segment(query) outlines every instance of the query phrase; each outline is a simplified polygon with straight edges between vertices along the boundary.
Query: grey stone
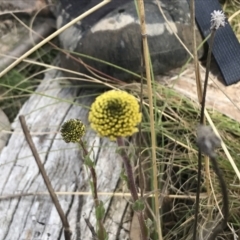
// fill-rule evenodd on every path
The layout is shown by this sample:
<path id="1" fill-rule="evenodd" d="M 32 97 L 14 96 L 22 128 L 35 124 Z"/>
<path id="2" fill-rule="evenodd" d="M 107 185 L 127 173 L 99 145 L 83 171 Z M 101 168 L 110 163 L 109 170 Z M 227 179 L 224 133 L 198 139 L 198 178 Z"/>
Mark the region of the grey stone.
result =
<path id="1" fill-rule="evenodd" d="M 139 20 L 134 1 L 130 0 L 119 1 L 113 0 L 111 4 L 107 8 L 102 8 L 68 29 L 60 35 L 60 41 L 64 49 L 96 58 L 124 68 L 138 74 L 141 72 L 141 40 L 142 38 Z M 154 74 L 164 74 L 171 70 L 182 66 L 188 60 L 189 55 L 175 36 L 161 14 L 157 5 L 154 0 L 145 1 L 145 8 L 147 29 L 148 41 Z M 161 0 L 161 6 L 171 26 L 187 47 L 191 50 L 192 47 L 189 6 L 186 0 Z M 97 1 L 60 0 L 57 13 L 57 27 L 60 27 L 98 3 Z M 88 65 L 106 74 L 124 81 L 128 81 L 134 79 L 132 75 L 107 64 L 92 60 L 81 56 L 81 59 Z M 86 74 L 90 74 L 86 67 L 63 53 L 61 59 L 61 66 L 68 69 Z M 202 40 L 198 29 L 197 34 L 198 44 Z M 203 49 L 199 53 L 200 58 L 203 54 Z M 73 54 L 78 59 L 79 55 Z M 72 76 L 72 74 L 67 74 L 67 76 Z"/>

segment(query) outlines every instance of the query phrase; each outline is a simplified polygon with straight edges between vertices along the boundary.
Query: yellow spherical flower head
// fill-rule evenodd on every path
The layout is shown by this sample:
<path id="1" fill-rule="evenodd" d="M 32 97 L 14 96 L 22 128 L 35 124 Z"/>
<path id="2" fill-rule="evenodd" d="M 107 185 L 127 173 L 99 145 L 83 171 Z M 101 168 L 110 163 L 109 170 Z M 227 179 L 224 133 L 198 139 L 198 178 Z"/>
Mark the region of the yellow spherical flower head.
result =
<path id="1" fill-rule="evenodd" d="M 137 99 L 132 95 L 124 91 L 112 90 L 107 92 L 106 92 L 96 98 L 95 102 L 92 104 L 89 115 L 89 119 L 91 126 L 99 135 L 104 137 L 108 137 L 112 140 L 114 140 L 118 137 L 125 137 L 130 136 L 139 130 L 135 127 L 140 123 L 142 115 L 139 111 L 139 105 Z"/>
<path id="2" fill-rule="evenodd" d="M 63 124 L 61 128 L 61 134 L 63 138 L 66 143 L 72 142 L 74 143 L 79 142 L 80 138 L 85 134 L 85 127 L 81 120 L 77 119 L 70 119 Z"/>

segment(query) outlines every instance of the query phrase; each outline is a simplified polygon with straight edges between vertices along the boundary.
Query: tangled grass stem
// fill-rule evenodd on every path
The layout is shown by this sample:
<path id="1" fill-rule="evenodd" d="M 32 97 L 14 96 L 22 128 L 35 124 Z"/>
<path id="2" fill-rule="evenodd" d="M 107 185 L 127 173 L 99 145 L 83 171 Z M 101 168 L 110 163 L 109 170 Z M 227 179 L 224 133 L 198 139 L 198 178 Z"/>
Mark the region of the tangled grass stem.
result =
<path id="1" fill-rule="evenodd" d="M 156 98 L 153 94 L 152 85 L 154 79 L 151 76 L 151 60 L 149 51 L 147 35 L 146 20 L 145 14 L 144 1 L 142 0 L 137 0 L 137 5 L 139 13 L 139 17 L 141 29 L 142 38 L 143 50 L 143 57 L 145 65 L 146 74 L 147 82 L 148 95 L 149 105 L 150 123 L 151 141 L 152 162 L 153 170 L 153 189 L 155 193 L 159 190 L 158 181 L 157 165 L 156 148 L 156 143 L 155 124 L 154 105 L 153 98 Z M 159 210 L 160 209 L 158 196 L 159 195 L 155 194 L 154 199 L 154 206 L 155 210 L 156 220 L 155 226 L 157 230 L 159 240 L 163 239 L 162 233 L 161 222 L 161 218 Z"/>

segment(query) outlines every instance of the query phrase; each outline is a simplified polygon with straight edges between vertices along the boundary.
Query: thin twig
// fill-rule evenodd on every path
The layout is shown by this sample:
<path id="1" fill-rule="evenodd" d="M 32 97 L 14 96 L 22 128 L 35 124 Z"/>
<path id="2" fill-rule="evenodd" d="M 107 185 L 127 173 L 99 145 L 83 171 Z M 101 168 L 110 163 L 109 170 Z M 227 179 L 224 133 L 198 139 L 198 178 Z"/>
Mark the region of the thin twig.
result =
<path id="1" fill-rule="evenodd" d="M 28 128 L 26 123 L 25 118 L 22 114 L 19 118 L 21 124 L 26 140 L 28 143 L 33 155 L 36 162 L 38 166 L 40 172 L 44 180 L 46 186 L 48 190 L 54 204 L 61 220 L 63 225 L 64 229 L 65 240 L 71 240 L 71 238 L 72 232 L 71 232 L 69 223 L 67 217 L 66 217 L 62 208 L 55 193 L 49 178 L 48 177 L 43 164 L 42 163 L 36 148 L 34 144 Z"/>
<path id="2" fill-rule="evenodd" d="M 29 192 L 29 193 L 9 194 L 4 195 L 0 196 L 0 200 L 6 200 L 16 198 L 32 196 L 38 196 L 49 195 L 49 192 Z M 105 196 L 114 197 L 118 197 L 122 198 L 122 197 L 126 198 L 127 197 L 131 197 L 131 193 L 115 192 L 98 192 L 98 195 Z M 194 195 L 177 195 L 169 194 L 171 195 L 165 194 L 160 194 L 164 197 L 165 197 L 173 199 L 196 199 L 196 196 Z M 88 196 L 92 194 L 92 192 L 55 192 L 56 195 L 60 196 L 73 195 L 84 196 Z M 145 199 L 149 198 L 153 198 L 155 194 L 151 193 L 153 192 L 148 192 L 143 195 L 144 200 Z M 201 194 L 200 197 L 201 199 L 205 199 L 208 197 L 207 194 Z M 139 197 L 141 197 L 141 194 L 138 194 Z"/>

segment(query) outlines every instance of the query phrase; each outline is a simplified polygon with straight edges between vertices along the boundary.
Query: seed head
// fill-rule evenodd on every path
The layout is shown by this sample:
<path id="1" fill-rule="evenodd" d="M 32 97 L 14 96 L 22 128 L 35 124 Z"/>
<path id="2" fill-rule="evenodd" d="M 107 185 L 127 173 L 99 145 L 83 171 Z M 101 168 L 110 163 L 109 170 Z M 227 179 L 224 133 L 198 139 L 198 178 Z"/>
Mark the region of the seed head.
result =
<path id="1" fill-rule="evenodd" d="M 226 23 L 225 20 L 226 18 L 223 12 L 223 11 L 218 10 L 214 10 L 211 14 L 211 29 L 215 29 L 216 30 L 220 27 L 224 27 Z"/>
<path id="2" fill-rule="evenodd" d="M 221 142 L 221 141 L 217 135 L 215 134 L 210 126 L 200 125 L 197 129 L 197 145 L 201 152 L 210 157 L 215 157 L 215 148 L 220 146 Z"/>

